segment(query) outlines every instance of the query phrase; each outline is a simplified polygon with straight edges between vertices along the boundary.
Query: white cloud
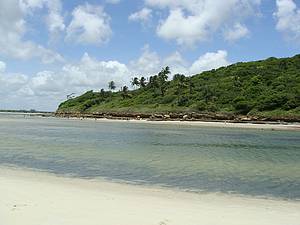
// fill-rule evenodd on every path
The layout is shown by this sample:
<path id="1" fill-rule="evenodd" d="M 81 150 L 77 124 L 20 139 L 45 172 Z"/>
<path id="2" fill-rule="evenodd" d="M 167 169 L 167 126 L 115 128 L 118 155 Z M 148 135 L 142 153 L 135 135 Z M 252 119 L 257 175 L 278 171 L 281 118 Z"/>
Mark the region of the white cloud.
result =
<path id="1" fill-rule="evenodd" d="M 145 0 L 145 4 L 149 7 L 161 9 L 167 9 L 169 13 L 167 17 L 161 21 L 157 28 L 157 35 L 168 40 L 176 40 L 178 44 L 190 46 L 208 39 L 215 33 L 221 30 L 225 26 L 231 27 L 236 25 L 247 19 L 250 16 L 254 16 L 256 7 L 260 5 L 260 0 L 230 0 L 226 1 L 222 0 L 213 0 L 215 1 L 207 0 Z M 240 35 L 235 35 L 234 39 L 244 37 L 239 29 Z M 244 26 L 244 33 L 247 28 Z"/>
<path id="2" fill-rule="evenodd" d="M 61 16 L 62 9 L 62 5 L 60 1 L 61 0 L 47 0 L 47 2 L 46 2 L 49 9 L 49 14 L 46 19 L 46 22 L 48 26 L 48 29 L 51 35 L 52 40 L 53 39 L 57 38 L 58 35 L 65 30 L 66 27 L 64 23 L 64 19 L 62 15 Z"/>
<path id="3" fill-rule="evenodd" d="M 55 72 L 51 71 L 43 71 L 31 76 L 5 73 L 0 75 L 0 95 L 3 100 L 1 103 L 0 108 L 32 108 L 39 107 L 39 109 L 48 110 L 52 110 L 56 109 L 59 103 L 66 99 L 66 95 L 74 92 L 78 95 L 89 90 L 99 90 L 102 88 L 107 88 L 109 81 L 114 80 L 118 87 L 125 84 L 129 84 L 131 76 L 127 66 L 117 61 L 99 61 L 90 57 L 86 52 L 78 63 L 64 65 L 60 70 Z M 14 102 L 13 106 L 10 102 Z"/>
<path id="4" fill-rule="evenodd" d="M 31 41 L 25 40 L 24 39 L 27 29 L 25 17 L 28 12 L 28 8 L 25 7 L 25 1 L 11 0 L 0 0 L 0 7 L 1 11 L 0 16 L 0 54 L 9 57 L 20 59 L 24 59 L 39 58 L 45 63 L 51 63 L 57 61 L 63 61 L 63 58 L 57 53 L 53 51 Z M 28 4 L 32 7 L 41 7 L 38 0 L 28 0 Z"/>
<path id="5" fill-rule="evenodd" d="M 65 30 L 64 18 L 61 14 L 62 10 L 62 5 L 61 0 L 19 0 L 19 4 L 24 14 L 34 14 L 36 9 L 41 9 L 45 7 L 48 9 L 48 14 L 46 17 L 46 21 L 45 21 L 48 27 L 48 29 L 50 33 L 53 37 L 57 35 L 61 32 Z"/>
<path id="6" fill-rule="evenodd" d="M 1 61 L 0 62 L 0 73 L 2 73 L 6 71 L 6 63 L 5 63 Z"/>
<path id="7" fill-rule="evenodd" d="M 224 36 L 225 40 L 232 42 L 240 39 L 249 35 L 250 32 L 246 26 L 239 23 L 236 23 L 233 27 L 226 30 L 225 29 Z"/>
<path id="8" fill-rule="evenodd" d="M 231 64 L 227 58 L 228 55 L 226 51 L 222 50 L 215 52 L 209 52 L 201 56 L 194 62 L 190 64 L 185 60 L 179 52 L 175 52 L 164 58 L 159 57 L 158 53 L 150 50 L 150 48 L 147 44 L 142 50 L 142 54 L 137 60 L 131 61 L 128 67 L 130 72 L 131 76 L 140 76 L 138 75 L 148 76 L 156 74 L 163 67 L 170 66 L 172 74 L 180 74 L 191 75 L 201 73 L 201 72 L 225 66 Z"/>
<path id="9" fill-rule="evenodd" d="M 73 40 L 78 43 L 85 44 L 95 44 L 99 45 L 107 42 L 112 34 L 112 31 L 110 25 L 110 17 L 106 14 L 101 6 L 97 6 L 86 3 L 85 5 L 81 5 L 75 8 L 72 13 L 73 18 L 71 22 L 67 28 L 67 33 L 66 40 Z"/>
<path id="10" fill-rule="evenodd" d="M 152 16 L 152 10 L 148 8 L 143 8 L 143 9 L 130 15 L 129 17 L 129 21 L 132 21 L 145 23 L 150 21 Z"/>
<path id="11" fill-rule="evenodd" d="M 75 63 L 69 63 L 65 65 L 60 69 L 56 71 L 42 71 L 30 76 L 22 74 L 13 74 L 6 72 L 4 62 L 0 63 L 0 96 L 1 100 L 0 108 L 24 108 L 28 109 L 37 107 L 43 110 L 55 110 L 60 102 L 64 101 L 69 93 L 75 93 L 79 95 L 88 90 L 99 90 L 103 88 L 107 89 L 109 81 L 114 80 L 119 88 L 124 85 L 130 85 L 131 78 L 135 76 L 148 76 L 156 74 L 164 67 L 169 66 L 173 75 L 177 73 L 182 73 L 188 75 L 196 74 L 206 70 L 224 66 L 229 64 L 226 51 L 219 51 L 205 54 L 201 56 L 193 63 L 188 63 L 179 52 L 175 52 L 162 59 L 155 51 L 151 51 L 150 47 L 147 44 L 142 50 L 141 56 L 137 59 L 132 61 L 127 65 L 118 61 L 101 61 L 94 58 L 85 53 L 79 62 Z"/>
<path id="12" fill-rule="evenodd" d="M 203 55 L 198 58 L 192 65 L 190 69 L 190 73 L 195 74 L 201 73 L 201 72 L 209 70 L 218 68 L 224 66 L 226 66 L 230 64 L 227 58 L 227 52 L 223 50 L 220 50 L 216 52 L 210 52 Z"/>
<path id="13" fill-rule="evenodd" d="M 10 97 L 11 96 L 15 96 L 19 95 L 16 93 L 20 90 L 27 84 L 28 78 L 27 76 L 20 74 L 9 74 L 3 73 L 1 74 L 0 75 L 0 88 L 1 102 Z"/>
<path id="14" fill-rule="evenodd" d="M 188 74 L 188 64 L 185 59 L 183 59 L 182 55 L 178 52 L 177 51 L 172 54 L 166 57 L 163 61 L 163 65 L 164 67 L 168 66 L 171 68 L 172 72 L 172 74 Z"/>
<path id="15" fill-rule="evenodd" d="M 88 88 L 93 88 L 98 90 L 101 88 L 105 88 L 110 80 L 114 80 L 117 85 L 121 85 L 128 80 L 130 76 L 129 71 L 126 65 L 121 63 L 117 61 L 99 61 L 90 57 L 86 52 L 78 64 L 68 64 L 63 67 L 62 72 L 64 78 L 72 88 L 78 88 L 80 89 L 90 87 Z"/>
<path id="16" fill-rule="evenodd" d="M 275 12 L 274 14 L 277 20 L 277 22 L 276 29 L 279 31 L 284 33 L 288 39 L 290 39 L 300 41 L 300 10 L 297 6 L 293 0 L 276 0 L 277 10 L 276 14 Z"/>
<path id="17" fill-rule="evenodd" d="M 157 71 L 161 66 L 161 60 L 159 56 L 156 52 L 151 51 L 149 45 L 146 45 L 142 50 L 142 55 L 136 60 L 131 61 L 130 64 L 130 68 L 132 68 L 133 73 L 134 77 L 136 75 L 152 75 L 157 72 Z"/>

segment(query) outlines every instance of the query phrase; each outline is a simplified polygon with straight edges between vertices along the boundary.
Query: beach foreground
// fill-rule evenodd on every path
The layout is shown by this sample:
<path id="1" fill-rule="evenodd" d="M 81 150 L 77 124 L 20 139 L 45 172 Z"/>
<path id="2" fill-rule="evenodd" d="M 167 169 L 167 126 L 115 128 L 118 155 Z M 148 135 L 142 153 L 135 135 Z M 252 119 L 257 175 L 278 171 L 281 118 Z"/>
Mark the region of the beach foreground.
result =
<path id="1" fill-rule="evenodd" d="M 106 182 L 57 177 L 51 174 L 2 168 L 0 172 L 0 225 L 7 225 L 81 225 L 176 225 L 217 225 L 281 225 L 285 224 L 294 225 L 300 225 L 300 202 L 293 202 L 277 200 L 256 199 L 218 194 L 195 194 L 163 189 L 159 189 Z"/>

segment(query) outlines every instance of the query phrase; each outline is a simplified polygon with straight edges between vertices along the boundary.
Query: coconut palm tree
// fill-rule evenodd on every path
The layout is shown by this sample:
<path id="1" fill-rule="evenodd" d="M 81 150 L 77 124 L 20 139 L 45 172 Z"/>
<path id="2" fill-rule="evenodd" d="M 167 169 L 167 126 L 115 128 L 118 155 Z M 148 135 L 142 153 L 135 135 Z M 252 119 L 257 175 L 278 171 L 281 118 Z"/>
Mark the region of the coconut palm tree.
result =
<path id="1" fill-rule="evenodd" d="M 141 77 L 139 83 L 140 83 L 140 87 L 144 88 L 145 86 L 146 88 L 146 78 L 145 77 Z"/>
<path id="2" fill-rule="evenodd" d="M 171 72 L 170 73 L 170 69 L 168 66 L 164 68 L 160 71 L 162 72 L 159 72 L 158 76 L 161 83 L 163 83 L 167 81 L 168 80 L 168 76 Z"/>
<path id="3" fill-rule="evenodd" d="M 114 81 L 110 81 L 108 84 L 108 88 L 112 91 L 116 89 L 116 86 Z"/>
<path id="4" fill-rule="evenodd" d="M 122 89 L 122 96 L 124 100 L 127 96 L 128 98 L 128 87 L 127 86 L 123 86 Z"/>
<path id="5" fill-rule="evenodd" d="M 131 85 L 134 87 L 138 87 L 140 84 L 138 77 L 134 77 L 131 82 Z"/>
<path id="6" fill-rule="evenodd" d="M 158 78 L 160 91 L 162 96 L 164 96 L 167 89 L 167 84 L 168 76 L 171 72 L 170 73 L 170 69 L 167 65 L 167 67 L 163 68 L 161 72 L 158 73 Z"/>

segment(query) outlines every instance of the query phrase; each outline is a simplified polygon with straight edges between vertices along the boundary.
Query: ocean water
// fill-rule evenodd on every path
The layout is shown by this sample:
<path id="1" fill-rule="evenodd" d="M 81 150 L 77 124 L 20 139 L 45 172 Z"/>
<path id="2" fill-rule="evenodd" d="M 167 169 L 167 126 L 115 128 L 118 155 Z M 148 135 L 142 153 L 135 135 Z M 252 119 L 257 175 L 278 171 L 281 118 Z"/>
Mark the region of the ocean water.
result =
<path id="1" fill-rule="evenodd" d="M 25 117 L 22 115 L 0 114 L 0 166 L 9 166 L 42 170 L 64 176 L 71 176 L 89 179 L 102 178 L 117 181 L 168 187 L 197 192 L 216 192 L 289 199 L 300 200 L 300 132 L 294 131 L 279 131 L 250 129 L 192 127 L 181 125 L 138 124 L 125 122 L 97 122 L 90 120 L 73 120 L 54 118 Z"/>

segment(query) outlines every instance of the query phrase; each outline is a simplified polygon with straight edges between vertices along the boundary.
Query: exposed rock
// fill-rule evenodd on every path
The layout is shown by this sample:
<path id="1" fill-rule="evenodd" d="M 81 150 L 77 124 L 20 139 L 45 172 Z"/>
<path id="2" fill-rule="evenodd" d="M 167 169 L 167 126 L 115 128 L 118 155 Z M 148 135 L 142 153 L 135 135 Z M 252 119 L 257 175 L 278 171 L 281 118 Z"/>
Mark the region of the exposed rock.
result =
<path id="1" fill-rule="evenodd" d="M 170 115 L 164 115 L 164 119 L 169 120 L 171 118 Z"/>

